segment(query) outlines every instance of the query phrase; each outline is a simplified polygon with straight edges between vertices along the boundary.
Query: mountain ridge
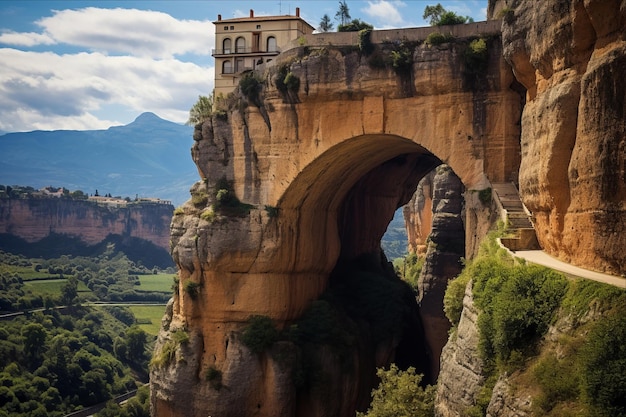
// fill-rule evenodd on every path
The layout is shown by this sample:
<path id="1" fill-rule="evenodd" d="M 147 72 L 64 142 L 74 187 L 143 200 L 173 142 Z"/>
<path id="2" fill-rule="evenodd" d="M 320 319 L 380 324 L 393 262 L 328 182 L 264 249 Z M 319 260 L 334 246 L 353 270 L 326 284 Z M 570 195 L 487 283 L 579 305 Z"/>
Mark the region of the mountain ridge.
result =
<path id="1" fill-rule="evenodd" d="M 168 121 L 150 112 L 144 112 L 128 125 L 113 126 L 105 130 L 90 130 L 84 131 L 68 130 L 17 132 L 0 135 L 0 153 L 4 162 L 0 165 L 0 183 L 8 185 L 26 185 L 39 188 L 50 185 L 83 191 L 88 194 L 93 194 L 97 188 L 101 194 L 108 193 L 112 195 L 154 197 L 170 200 L 177 206 L 189 198 L 188 188 L 197 180 L 197 172 L 190 160 L 189 150 L 193 142 L 193 127 Z"/>

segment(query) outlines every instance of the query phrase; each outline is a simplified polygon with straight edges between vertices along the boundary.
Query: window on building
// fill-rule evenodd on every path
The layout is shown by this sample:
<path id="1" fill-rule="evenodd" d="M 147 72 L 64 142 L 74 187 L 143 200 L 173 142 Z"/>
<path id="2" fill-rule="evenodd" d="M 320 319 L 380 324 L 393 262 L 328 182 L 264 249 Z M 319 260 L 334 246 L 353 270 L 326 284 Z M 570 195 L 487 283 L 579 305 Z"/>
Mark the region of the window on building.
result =
<path id="1" fill-rule="evenodd" d="M 267 38 L 267 52 L 275 52 L 279 49 L 277 49 L 276 38 L 272 36 L 271 36 Z"/>
<path id="2" fill-rule="evenodd" d="M 230 54 L 232 49 L 231 44 L 231 39 L 229 38 L 225 38 L 223 41 L 223 53 L 226 54 Z"/>
<path id="3" fill-rule="evenodd" d="M 235 71 L 238 72 L 242 72 L 245 68 L 244 63 L 244 59 L 242 58 L 237 58 L 235 65 Z"/>
<path id="4" fill-rule="evenodd" d="M 228 26 L 224 26 L 224 30 L 227 31 L 228 30 Z"/>
<path id="5" fill-rule="evenodd" d="M 238 53 L 244 53 L 245 51 L 246 43 L 244 38 L 243 37 L 239 37 L 236 41 L 235 52 Z"/>
<path id="6" fill-rule="evenodd" d="M 234 30 L 234 26 L 230 26 L 230 29 L 231 31 Z"/>
<path id="7" fill-rule="evenodd" d="M 256 25 L 256 29 L 261 29 L 261 25 L 259 24 L 260 25 Z"/>
<path id="8" fill-rule="evenodd" d="M 224 61 L 222 65 L 222 73 L 225 74 L 231 74 L 233 73 L 232 62 L 229 60 L 225 61 Z"/>

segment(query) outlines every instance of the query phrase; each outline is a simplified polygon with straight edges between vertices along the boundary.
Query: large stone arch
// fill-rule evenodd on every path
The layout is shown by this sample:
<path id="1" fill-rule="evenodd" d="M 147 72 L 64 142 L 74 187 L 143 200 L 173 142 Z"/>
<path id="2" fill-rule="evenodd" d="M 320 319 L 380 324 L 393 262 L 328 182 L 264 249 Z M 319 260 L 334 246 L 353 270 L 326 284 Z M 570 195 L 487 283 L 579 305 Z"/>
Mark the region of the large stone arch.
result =
<path id="1" fill-rule="evenodd" d="M 395 209 L 408 201 L 419 179 L 441 163 L 449 165 L 466 187 L 466 241 L 475 244 L 488 224 L 488 212 L 472 191 L 489 187 L 489 181 L 506 181 L 518 168 L 520 95 L 512 89 L 512 73 L 501 58 L 499 42 L 492 38 L 486 72 L 478 88 L 464 77 L 463 51 L 468 42 L 453 43 L 435 48 L 416 41 L 411 71 L 400 75 L 390 68 L 375 67 L 355 49 L 324 47 L 317 54 L 304 47 L 280 56 L 259 76 L 264 87 L 248 97 L 237 95 L 225 99 L 227 110 L 197 127 L 192 155 L 202 179 L 192 187 L 192 199 L 179 210 L 172 223 L 172 254 L 180 270 L 178 292 L 163 323 L 156 351 L 170 341 L 177 330 L 189 331 L 190 342 L 179 349 L 187 365 L 172 365 L 152 371 L 152 402 L 157 415 L 245 415 L 254 407 L 258 416 L 293 415 L 296 395 L 286 371 L 269 355 L 256 356 L 243 347 L 239 336 L 250 315 L 269 316 L 281 329 L 296 320 L 327 287 L 329 276 L 341 258 L 352 258 L 375 249 Z M 232 192 L 246 208 L 244 215 L 214 211 L 219 188 L 231 183 Z M 229 390 L 217 393 L 203 377 L 209 368 L 219 370 Z M 342 415 L 353 414 L 356 396 L 369 395 L 369 387 L 358 393 L 345 393 Z M 300 89 L 292 90 L 277 86 L 277 79 L 288 72 L 300 80 Z M 324 408 L 321 398 L 313 405 Z"/>

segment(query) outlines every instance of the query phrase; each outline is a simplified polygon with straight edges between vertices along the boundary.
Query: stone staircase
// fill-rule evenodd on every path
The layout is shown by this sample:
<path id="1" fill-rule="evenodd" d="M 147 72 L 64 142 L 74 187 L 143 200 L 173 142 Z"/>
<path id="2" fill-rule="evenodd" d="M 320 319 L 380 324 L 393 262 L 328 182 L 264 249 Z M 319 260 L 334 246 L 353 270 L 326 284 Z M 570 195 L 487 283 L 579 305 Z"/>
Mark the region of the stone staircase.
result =
<path id="1" fill-rule="evenodd" d="M 519 193 L 514 184 L 510 182 L 504 183 L 492 183 L 492 189 L 494 192 L 494 199 L 500 210 L 501 217 L 508 225 L 508 230 L 514 236 L 509 238 L 502 238 L 501 240 L 504 245 L 511 250 L 536 250 L 540 249 L 530 215 L 524 206 L 520 198 Z"/>

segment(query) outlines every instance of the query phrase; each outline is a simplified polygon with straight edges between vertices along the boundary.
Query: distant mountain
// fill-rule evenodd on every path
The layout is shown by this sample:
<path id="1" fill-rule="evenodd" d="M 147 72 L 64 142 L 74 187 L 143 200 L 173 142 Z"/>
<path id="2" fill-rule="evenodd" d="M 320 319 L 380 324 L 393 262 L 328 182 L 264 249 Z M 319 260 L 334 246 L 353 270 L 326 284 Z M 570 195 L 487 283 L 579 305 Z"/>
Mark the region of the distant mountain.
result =
<path id="1" fill-rule="evenodd" d="M 152 113 L 143 113 L 128 125 L 112 127 L 106 130 L 80 131 L 35 131 L 0 135 L 0 184 L 32 186 L 38 188 L 50 185 L 75 190 L 79 189 L 91 195 L 97 190 L 100 195 L 108 194 L 125 197 L 156 197 L 173 201 L 173 205 L 180 205 L 189 198 L 189 188 L 199 177 L 190 155 L 193 127 L 182 125 L 164 120 Z"/>

